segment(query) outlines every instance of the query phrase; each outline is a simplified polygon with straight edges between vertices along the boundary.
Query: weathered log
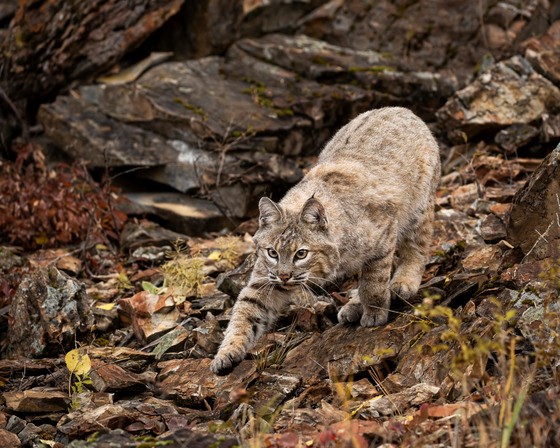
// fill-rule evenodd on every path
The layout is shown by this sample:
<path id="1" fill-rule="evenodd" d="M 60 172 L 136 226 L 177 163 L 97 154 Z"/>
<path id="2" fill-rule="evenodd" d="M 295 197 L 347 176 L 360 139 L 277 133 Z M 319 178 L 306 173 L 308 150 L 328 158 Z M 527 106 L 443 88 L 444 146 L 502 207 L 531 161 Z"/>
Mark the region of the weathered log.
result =
<path id="1" fill-rule="evenodd" d="M 185 0 L 111 0 L 76 2 L 59 2 L 48 0 L 21 1 L 11 25 L 9 35 L 2 44 L 0 63 L 4 68 L 5 77 L 4 88 L 12 100 L 45 98 L 71 81 L 97 75 L 112 66 L 127 52 L 135 48 L 180 8 Z"/>

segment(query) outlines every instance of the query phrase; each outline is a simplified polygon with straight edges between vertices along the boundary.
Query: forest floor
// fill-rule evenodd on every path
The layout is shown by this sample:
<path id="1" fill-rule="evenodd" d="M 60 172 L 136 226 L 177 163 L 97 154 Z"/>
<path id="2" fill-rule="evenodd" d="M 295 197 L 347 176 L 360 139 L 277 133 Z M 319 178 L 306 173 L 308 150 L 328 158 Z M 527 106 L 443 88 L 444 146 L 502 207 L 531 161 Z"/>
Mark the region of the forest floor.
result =
<path id="1" fill-rule="evenodd" d="M 183 446 L 369 446 L 388 442 L 402 446 L 436 445 L 467 446 L 557 443 L 559 417 L 558 358 L 559 354 L 558 266 L 551 259 L 531 260 L 507 242 L 503 220 L 510 211 L 512 196 L 542 161 L 538 159 L 501 159 L 480 145 L 444 178 L 437 194 L 436 230 L 423 285 L 413 304 L 395 303 L 388 325 L 371 329 L 336 324 L 336 311 L 353 285 L 352 279 L 316 299 L 298 296 L 275 328 L 229 376 L 217 377 L 208 368 L 228 322 L 232 303 L 249 270 L 253 243 L 243 228 L 254 228 L 254 221 L 246 221 L 240 231 L 195 238 L 177 234 L 147 220 L 130 218 L 118 211 L 119 197 L 110 189 L 95 183 L 78 166 L 52 171 L 44 166 L 40 148 L 34 146 L 25 159 L 10 166 L 26 179 L 17 186 L 22 202 L 41 185 L 38 199 L 57 206 L 69 219 L 57 223 L 71 229 L 88 228 L 88 238 L 80 245 L 59 244 L 53 249 L 24 250 L 15 246 L 2 246 L 2 289 L 12 303 L 1 308 L 9 326 L 2 348 L 8 357 L 0 362 L 5 441 L 9 441 L 8 431 L 17 434 L 23 445 L 47 446 L 92 446 Z M 18 233 L 33 235 L 33 223 L 20 223 Z M 52 220 L 50 204 L 33 219 Z M 77 212 L 89 208 L 89 216 Z M 29 181 L 31 175 L 43 180 Z"/>
<path id="2" fill-rule="evenodd" d="M 560 160 L 560 22 L 555 4 L 500 2 L 491 5 L 418 1 L 400 7 L 389 1 L 376 2 L 295 1 L 278 12 L 276 2 L 246 2 L 225 14 L 212 0 L 194 10 L 180 0 L 120 13 L 114 0 L 114 20 L 102 20 L 104 11 L 90 2 L 35 8 L 23 3 L 0 9 L 0 27 L 11 17 L 10 32 L 0 31 L 10 82 L 1 85 L 0 236 L 0 446 L 97 448 L 120 447 L 277 447 L 560 446 L 560 188 L 558 184 Z M 230 318 L 232 306 L 254 263 L 255 203 L 262 194 L 278 199 L 315 162 L 318 151 L 340 126 L 365 109 L 390 105 L 407 106 L 428 122 L 441 147 L 442 179 L 436 194 L 435 229 L 422 286 L 410 302 L 393 301 L 388 324 L 371 329 L 337 324 L 336 314 L 357 282 L 354 278 L 298 296 L 273 328 L 229 375 L 215 376 L 209 367 Z M 121 33 L 134 28 L 138 41 L 149 38 L 128 60 Z M 188 34 L 168 48 L 156 28 Z M 61 34 L 45 25 L 56 11 L 70 31 Z M 40 36 L 34 48 L 13 36 Z M 99 27 L 93 38 L 82 30 Z M 176 17 L 188 17 L 187 31 Z M 29 116 L 16 112 L 22 101 Z M 46 56 L 50 64 L 34 64 Z"/>

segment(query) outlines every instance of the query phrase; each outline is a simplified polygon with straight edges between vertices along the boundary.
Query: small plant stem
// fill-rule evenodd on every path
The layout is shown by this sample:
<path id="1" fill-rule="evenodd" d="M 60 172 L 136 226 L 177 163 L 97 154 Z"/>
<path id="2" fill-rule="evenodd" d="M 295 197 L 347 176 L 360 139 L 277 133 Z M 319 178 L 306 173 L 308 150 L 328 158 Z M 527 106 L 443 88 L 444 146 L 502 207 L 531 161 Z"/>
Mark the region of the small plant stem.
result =
<path id="1" fill-rule="evenodd" d="M 519 418 L 520 412 L 527 396 L 528 390 L 533 378 L 533 374 L 532 373 L 523 386 L 517 399 L 515 402 L 513 410 L 511 416 L 508 421 L 502 433 L 501 444 L 500 443 L 501 448 L 506 448 L 510 446 L 510 441 L 513 430 Z"/>
<path id="2" fill-rule="evenodd" d="M 499 418 L 499 422 L 500 426 L 503 426 L 507 411 L 511 400 L 510 395 L 515 373 L 515 340 L 513 337 L 510 343 L 510 358 L 508 378 L 504 387 L 503 398 L 500 410 Z"/>

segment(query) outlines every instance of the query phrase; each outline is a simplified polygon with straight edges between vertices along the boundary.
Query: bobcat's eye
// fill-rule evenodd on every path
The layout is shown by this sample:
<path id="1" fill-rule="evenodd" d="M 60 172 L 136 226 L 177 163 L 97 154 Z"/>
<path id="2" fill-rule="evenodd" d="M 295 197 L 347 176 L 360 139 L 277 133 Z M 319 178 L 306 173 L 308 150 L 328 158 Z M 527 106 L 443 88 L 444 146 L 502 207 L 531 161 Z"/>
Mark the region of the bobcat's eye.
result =
<path id="1" fill-rule="evenodd" d="M 306 258 L 308 254 L 308 250 L 304 249 L 301 249 L 296 252 L 295 257 L 297 259 L 301 259 L 299 260 Z"/>
<path id="2" fill-rule="evenodd" d="M 274 249 L 270 248 L 268 249 L 267 250 L 268 256 L 271 258 L 276 259 L 278 258 L 278 254 Z"/>

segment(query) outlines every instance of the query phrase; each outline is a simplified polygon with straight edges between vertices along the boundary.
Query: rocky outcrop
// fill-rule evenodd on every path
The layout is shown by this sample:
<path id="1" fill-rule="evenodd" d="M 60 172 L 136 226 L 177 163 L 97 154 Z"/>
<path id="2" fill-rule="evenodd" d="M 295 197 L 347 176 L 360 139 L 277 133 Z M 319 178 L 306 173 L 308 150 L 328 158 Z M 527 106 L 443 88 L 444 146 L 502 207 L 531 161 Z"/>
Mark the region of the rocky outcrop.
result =
<path id="1" fill-rule="evenodd" d="M 508 126 L 539 123 L 545 114 L 554 114 L 560 111 L 560 89 L 534 70 L 529 62 L 521 56 L 515 56 L 489 68 L 487 72 L 480 74 L 474 82 L 463 89 L 455 93 L 437 113 L 439 121 L 451 140 L 458 143 L 471 140 L 488 134 L 492 135 L 499 130 Z"/>
<path id="2" fill-rule="evenodd" d="M 524 187 L 517 192 L 514 198 L 507 229 L 509 237 L 513 243 L 521 247 L 526 257 L 535 260 L 551 257 L 557 260 L 560 256 L 560 145 L 554 151 L 547 156 L 539 167 L 527 182 Z"/>
<path id="3" fill-rule="evenodd" d="M 380 53 L 339 47 L 307 37 L 273 34 L 257 39 L 244 39 L 235 43 L 223 57 L 210 57 L 182 62 L 164 63 L 151 69 L 132 83 L 113 83 L 83 86 L 73 96 L 59 96 L 53 103 L 41 106 L 38 116 L 48 136 L 73 158 L 85 160 L 91 167 L 147 166 L 139 175 L 168 185 L 179 191 L 203 196 L 215 203 L 222 215 L 241 219 L 253 213 L 255 200 L 266 192 L 265 185 L 292 185 L 303 176 L 301 159 L 316 155 L 333 132 L 352 116 L 378 105 L 392 104 L 413 107 L 422 115 L 431 115 L 456 88 L 455 78 L 435 74 L 415 72 Z M 182 209 L 180 200 L 172 208 Z M 188 228 L 174 226 L 184 233 Z"/>
<path id="4" fill-rule="evenodd" d="M 30 357 L 40 357 L 52 352 L 58 352 L 65 347 L 73 346 L 77 333 L 92 331 L 93 327 L 93 316 L 83 284 L 63 274 L 54 267 L 47 270 L 39 269 L 30 275 L 23 278 L 12 302 L 10 312 L 13 318 L 9 335 L 7 355 L 11 357 L 25 356 Z"/>

